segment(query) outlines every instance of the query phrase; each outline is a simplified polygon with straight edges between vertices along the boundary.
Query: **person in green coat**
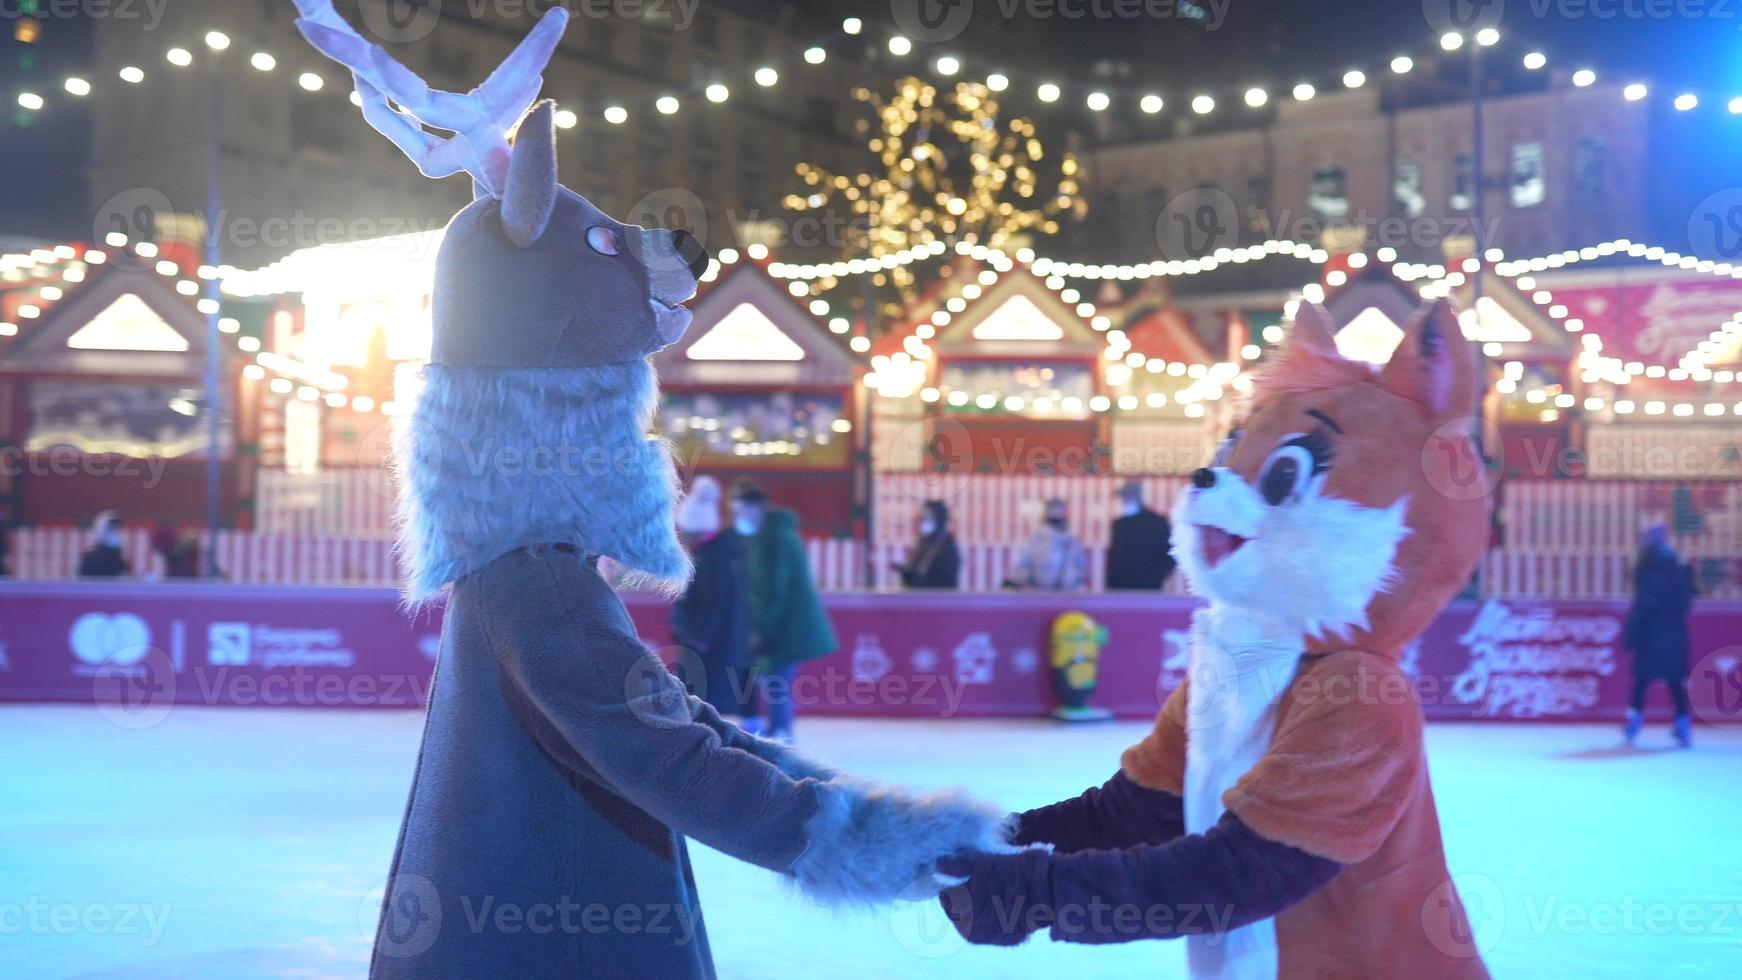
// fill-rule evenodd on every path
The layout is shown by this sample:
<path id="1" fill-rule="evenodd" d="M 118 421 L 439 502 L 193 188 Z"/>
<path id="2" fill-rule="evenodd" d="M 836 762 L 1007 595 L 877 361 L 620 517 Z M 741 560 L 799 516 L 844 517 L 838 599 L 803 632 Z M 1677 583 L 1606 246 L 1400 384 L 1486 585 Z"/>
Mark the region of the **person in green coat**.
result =
<path id="1" fill-rule="evenodd" d="M 792 686 L 800 663 L 833 653 L 840 645 L 816 589 L 796 515 L 790 510 L 769 507 L 764 493 L 753 485 L 740 488 L 734 499 L 734 528 L 749 540 L 747 567 L 752 628 L 751 647 L 768 715 L 766 737 L 792 741 L 795 712 Z"/>

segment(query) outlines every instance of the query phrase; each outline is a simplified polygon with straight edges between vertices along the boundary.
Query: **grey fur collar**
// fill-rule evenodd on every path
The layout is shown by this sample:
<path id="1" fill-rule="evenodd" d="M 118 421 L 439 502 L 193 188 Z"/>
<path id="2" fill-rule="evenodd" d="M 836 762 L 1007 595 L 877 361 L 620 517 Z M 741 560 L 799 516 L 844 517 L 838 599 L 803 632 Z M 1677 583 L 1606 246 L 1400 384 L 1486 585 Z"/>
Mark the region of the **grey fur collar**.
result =
<path id="1" fill-rule="evenodd" d="M 406 596 L 414 605 L 435 597 L 448 584 L 517 548 L 538 544 L 567 543 L 626 565 L 644 583 L 673 592 L 685 584 L 692 568 L 672 526 L 678 486 L 669 444 L 647 437 L 658 386 L 650 363 L 640 361 L 589 368 L 545 369 L 487 369 L 427 365 L 415 412 L 403 420 L 396 435 L 400 492 L 397 517 L 400 557 L 407 570 Z"/>

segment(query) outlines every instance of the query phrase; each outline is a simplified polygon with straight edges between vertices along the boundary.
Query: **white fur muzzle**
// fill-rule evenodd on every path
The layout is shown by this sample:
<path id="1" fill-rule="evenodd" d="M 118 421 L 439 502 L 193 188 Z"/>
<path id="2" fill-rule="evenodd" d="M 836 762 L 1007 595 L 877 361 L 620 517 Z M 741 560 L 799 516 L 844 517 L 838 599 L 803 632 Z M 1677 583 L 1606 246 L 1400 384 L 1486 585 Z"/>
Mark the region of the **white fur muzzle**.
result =
<path id="1" fill-rule="evenodd" d="M 1173 553 L 1194 592 L 1214 601 L 1274 620 L 1306 638 L 1340 633 L 1367 626 L 1367 606 L 1391 582 L 1397 546 L 1410 531 L 1405 522 L 1409 499 L 1403 498 L 1388 507 L 1372 508 L 1322 494 L 1323 478 L 1315 479 L 1301 498 L 1270 506 L 1238 473 L 1219 467 L 1213 487 L 1188 489 L 1180 495 L 1173 512 Z M 1247 540 L 1237 550 L 1213 564 L 1205 557 L 1202 528 L 1216 528 Z"/>

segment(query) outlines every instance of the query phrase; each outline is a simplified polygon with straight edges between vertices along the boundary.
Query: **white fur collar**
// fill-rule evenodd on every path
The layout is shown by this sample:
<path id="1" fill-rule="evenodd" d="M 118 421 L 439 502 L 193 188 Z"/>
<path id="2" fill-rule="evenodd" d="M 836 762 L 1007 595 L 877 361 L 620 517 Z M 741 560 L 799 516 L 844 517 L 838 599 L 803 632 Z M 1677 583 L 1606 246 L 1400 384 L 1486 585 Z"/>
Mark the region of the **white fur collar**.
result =
<path id="1" fill-rule="evenodd" d="M 413 602 L 427 601 L 446 585 L 511 551 L 534 544 L 569 543 L 588 553 L 610 557 L 651 584 L 671 591 L 683 587 L 691 565 L 677 538 L 672 519 L 679 491 L 669 445 L 646 436 L 658 390 L 651 365 L 643 362 L 573 369 L 472 369 L 428 365 L 415 412 L 396 431 L 396 461 L 401 486 L 398 507 L 399 551 L 407 569 L 406 595 Z"/>

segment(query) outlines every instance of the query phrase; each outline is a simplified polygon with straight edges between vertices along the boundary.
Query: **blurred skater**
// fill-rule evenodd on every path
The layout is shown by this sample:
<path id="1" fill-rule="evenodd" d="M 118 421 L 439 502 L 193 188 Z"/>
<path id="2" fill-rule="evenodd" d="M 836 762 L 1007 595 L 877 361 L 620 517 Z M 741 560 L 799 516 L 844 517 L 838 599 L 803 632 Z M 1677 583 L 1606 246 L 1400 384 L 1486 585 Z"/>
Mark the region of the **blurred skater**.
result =
<path id="1" fill-rule="evenodd" d="M 1694 591 L 1691 569 L 1677 560 L 1663 524 L 1649 526 L 1642 535 L 1642 546 L 1634 576 L 1634 596 L 1623 634 L 1623 647 L 1634 653 L 1634 682 L 1630 709 L 1623 734 L 1630 745 L 1642 729 L 1645 698 L 1653 681 L 1663 681 L 1668 687 L 1676 709 L 1673 730 L 1676 741 L 1684 748 L 1691 746 L 1691 718 L 1687 688 L 1689 645 L 1687 619 Z"/>
<path id="2" fill-rule="evenodd" d="M 923 505 L 918 523 L 918 539 L 909 551 L 906 563 L 892 565 L 907 589 L 957 589 L 959 584 L 960 552 L 949 526 L 949 509 L 942 500 L 928 500 Z"/>
<path id="3" fill-rule="evenodd" d="M 788 510 L 769 507 L 764 493 L 748 485 L 737 492 L 734 502 L 734 529 L 749 540 L 747 562 L 752 629 L 751 648 L 760 680 L 762 699 L 767 708 L 767 737 L 793 740 L 795 712 L 792 687 L 799 663 L 835 652 L 839 643 L 816 590 L 796 515 Z"/>
<path id="4" fill-rule="evenodd" d="M 81 557 L 77 571 L 78 577 L 120 577 L 127 574 L 127 564 L 122 549 L 122 529 L 120 517 L 112 510 L 106 510 L 99 513 L 93 523 L 87 549 Z"/>
<path id="5" fill-rule="evenodd" d="M 1110 545 L 1106 558 L 1106 589 L 1160 590 L 1176 566 L 1170 552 L 1171 526 L 1166 517 L 1148 508 L 1143 500 L 1142 487 L 1138 481 L 1130 481 L 1119 490 L 1120 516 L 1112 524 Z"/>
<path id="6" fill-rule="evenodd" d="M 1054 498 L 1046 502 L 1042 527 L 1023 545 L 1014 568 L 1004 584 L 1008 588 L 1039 591 L 1077 591 L 1087 584 L 1086 548 L 1069 530 L 1067 506 L 1063 500 Z"/>
<path id="7" fill-rule="evenodd" d="M 691 553 L 696 571 L 686 592 L 673 606 L 671 620 L 674 642 L 697 652 L 704 671 L 699 695 L 723 715 L 754 734 L 761 726 L 755 715 L 754 685 L 750 669 L 750 614 L 746 560 L 746 539 L 733 528 L 721 529 L 721 487 L 712 477 L 698 476 L 677 517 L 677 527 Z"/>

